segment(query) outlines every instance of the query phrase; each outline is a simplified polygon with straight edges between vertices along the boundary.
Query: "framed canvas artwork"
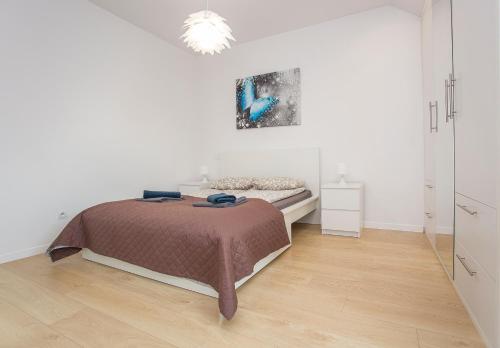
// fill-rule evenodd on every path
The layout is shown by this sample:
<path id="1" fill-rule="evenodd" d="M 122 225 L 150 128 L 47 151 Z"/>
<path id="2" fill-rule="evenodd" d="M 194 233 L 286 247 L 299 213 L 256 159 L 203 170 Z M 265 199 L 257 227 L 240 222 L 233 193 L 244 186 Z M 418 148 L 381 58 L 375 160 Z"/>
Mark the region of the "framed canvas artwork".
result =
<path id="1" fill-rule="evenodd" d="M 300 92 L 300 68 L 296 68 L 289 70 L 236 79 L 236 125 L 237 129 L 301 125 Z"/>

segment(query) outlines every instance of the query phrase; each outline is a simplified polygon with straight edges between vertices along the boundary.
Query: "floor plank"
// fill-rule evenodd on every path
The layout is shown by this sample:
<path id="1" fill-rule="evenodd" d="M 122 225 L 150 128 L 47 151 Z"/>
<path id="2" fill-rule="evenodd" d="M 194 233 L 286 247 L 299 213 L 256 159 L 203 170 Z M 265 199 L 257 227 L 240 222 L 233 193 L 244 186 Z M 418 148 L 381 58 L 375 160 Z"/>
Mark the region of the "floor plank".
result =
<path id="1" fill-rule="evenodd" d="M 79 343 L 86 347 L 146 347 L 156 348 L 165 347 L 175 347 L 146 333 L 126 324 L 103 313 L 95 311 L 91 309 L 85 309 L 68 318 L 59 321 L 49 326 L 54 330 Z"/>
<path id="2" fill-rule="evenodd" d="M 200 323 L 187 316 L 179 315 L 180 311 L 187 311 L 186 307 L 191 304 L 180 301 L 174 304 L 170 301 L 162 302 L 136 291 L 113 285 L 98 285 L 94 284 L 77 290 L 68 294 L 69 297 L 78 301 L 95 310 L 105 313 L 134 327 L 148 333 L 173 345 L 185 347 L 200 346 L 216 347 L 222 345 L 242 346 L 245 342 L 254 345 L 258 341 L 247 339 L 229 331 L 215 330 L 209 326 Z M 216 299 L 211 303 L 217 307 Z M 215 316 L 213 322 L 217 323 L 217 316 Z"/>
<path id="3" fill-rule="evenodd" d="M 41 286 L 28 279 L 20 277 L 10 271 L 0 268 L 0 299 L 17 307 L 45 324 L 51 324 L 62 319 L 70 317 L 84 307 L 81 304 L 66 297 Z"/>
<path id="4" fill-rule="evenodd" d="M 413 348 L 461 347 L 477 348 L 483 345 L 467 313 L 423 234 L 366 229 L 360 239 L 320 235 L 319 225 L 295 225 L 294 230 L 294 245 L 238 290 L 239 308 L 232 321 L 220 321 L 216 299 L 167 285 L 84 260 L 78 254 L 53 264 L 44 254 L 0 266 L 0 347 L 32 346 L 139 347 L 305 347 L 372 348 L 376 347 Z"/>
<path id="5" fill-rule="evenodd" d="M 81 347 L 74 342 L 38 321 L 36 319 L 13 306 L 0 300 L 0 347 L 7 347 L 11 348 L 20 347 L 31 347 L 64 348 Z"/>
<path id="6" fill-rule="evenodd" d="M 434 332 L 423 330 L 418 330 L 419 340 L 420 344 L 420 348 L 483 348 L 486 346 L 479 340 L 469 339 L 461 337 L 456 337 Z"/>
<path id="7" fill-rule="evenodd" d="M 423 308 L 403 306 L 396 304 L 390 304 L 349 298 L 344 307 L 344 312 L 360 315 L 396 323 L 400 323 L 412 327 L 438 331 L 450 335 L 462 337 L 467 337 L 478 338 L 476 331 L 472 324 L 471 320 L 467 317 L 452 318 L 451 316 L 438 315 Z"/>

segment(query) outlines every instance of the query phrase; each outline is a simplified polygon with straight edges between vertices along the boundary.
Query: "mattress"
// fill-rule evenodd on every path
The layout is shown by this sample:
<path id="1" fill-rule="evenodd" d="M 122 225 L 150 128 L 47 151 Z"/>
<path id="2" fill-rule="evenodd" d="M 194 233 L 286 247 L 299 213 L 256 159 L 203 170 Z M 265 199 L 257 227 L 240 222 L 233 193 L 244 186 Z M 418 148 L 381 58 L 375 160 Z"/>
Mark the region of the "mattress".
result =
<path id="1" fill-rule="evenodd" d="M 224 193 L 234 195 L 238 197 L 240 196 L 244 196 L 248 198 L 256 198 L 261 199 L 270 203 L 274 203 L 285 199 L 299 194 L 307 190 L 304 187 L 295 189 L 274 191 L 272 190 L 257 190 L 253 189 L 249 190 L 227 190 L 207 189 L 203 190 L 193 193 L 189 194 L 189 196 L 201 198 L 205 198 L 210 195 L 219 193 L 224 192 Z"/>
<path id="2" fill-rule="evenodd" d="M 300 193 L 272 203 L 273 205 L 274 206 L 280 210 L 282 210 L 295 204 L 311 197 L 312 197 L 312 192 L 309 190 L 305 190 Z"/>

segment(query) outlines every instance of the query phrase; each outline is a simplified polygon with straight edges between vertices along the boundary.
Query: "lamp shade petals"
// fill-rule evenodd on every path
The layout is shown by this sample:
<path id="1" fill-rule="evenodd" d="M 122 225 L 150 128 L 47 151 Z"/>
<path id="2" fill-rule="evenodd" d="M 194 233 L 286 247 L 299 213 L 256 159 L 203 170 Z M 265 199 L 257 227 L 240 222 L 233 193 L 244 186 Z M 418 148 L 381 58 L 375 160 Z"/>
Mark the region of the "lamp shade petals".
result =
<path id="1" fill-rule="evenodd" d="M 200 52 L 203 54 L 209 53 L 213 55 L 215 52 L 219 53 L 226 48 L 230 48 L 229 40 L 236 41 L 231 32 L 231 28 L 225 23 L 225 19 L 214 12 L 206 10 L 203 10 L 192 14 L 185 20 L 184 25 L 185 32 L 181 37 L 187 45 L 187 46 L 192 48 L 195 52 Z"/>

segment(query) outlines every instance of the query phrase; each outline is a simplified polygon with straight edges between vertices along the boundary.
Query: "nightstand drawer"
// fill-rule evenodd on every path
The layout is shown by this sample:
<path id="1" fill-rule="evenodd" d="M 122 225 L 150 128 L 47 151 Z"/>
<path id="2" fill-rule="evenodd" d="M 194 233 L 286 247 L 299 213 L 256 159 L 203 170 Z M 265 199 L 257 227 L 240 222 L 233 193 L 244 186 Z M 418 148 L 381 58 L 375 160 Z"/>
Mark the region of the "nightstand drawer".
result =
<path id="1" fill-rule="evenodd" d="M 361 232 L 360 211 L 335 210 L 329 210 L 323 209 L 321 213 L 322 214 L 321 218 L 322 230 L 343 231 Z"/>
<path id="2" fill-rule="evenodd" d="M 358 189 L 321 189 L 321 207 L 324 209 L 331 209 L 354 210 L 361 210 L 361 191 Z"/>

